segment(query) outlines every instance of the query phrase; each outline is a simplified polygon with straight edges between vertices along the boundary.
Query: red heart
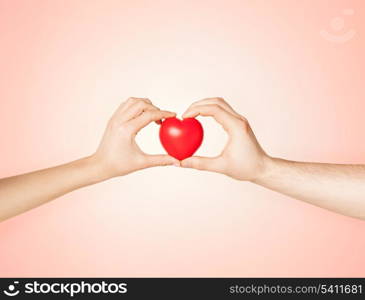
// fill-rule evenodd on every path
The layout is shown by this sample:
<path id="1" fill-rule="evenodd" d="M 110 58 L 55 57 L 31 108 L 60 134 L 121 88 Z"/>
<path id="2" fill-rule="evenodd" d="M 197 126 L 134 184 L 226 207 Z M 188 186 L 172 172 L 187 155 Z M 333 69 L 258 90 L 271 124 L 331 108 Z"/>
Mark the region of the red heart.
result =
<path id="1" fill-rule="evenodd" d="M 168 154 L 177 159 L 182 160 L 191 156 L 194 154 L 201 144 L 203 139 L 203 128 L 200 122 L 194 118 L 188 118 L 181 120 L 174 118 L 168 118 L 162 122 L 159 134 L 161 143 Z"/>

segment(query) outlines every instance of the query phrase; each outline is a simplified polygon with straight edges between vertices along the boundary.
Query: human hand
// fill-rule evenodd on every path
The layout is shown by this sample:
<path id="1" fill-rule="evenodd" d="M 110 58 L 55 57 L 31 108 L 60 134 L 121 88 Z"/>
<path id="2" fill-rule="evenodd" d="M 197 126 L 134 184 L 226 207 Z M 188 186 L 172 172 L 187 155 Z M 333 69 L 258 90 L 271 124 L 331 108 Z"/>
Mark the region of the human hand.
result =
<path id="1" fill-rule="evenodd" d="M 236 179 L 253 181 L 262 175 L 270 158 L 263 150 L 259 144 L 247 120 L 232 109 L 230 105 L 221 98 L 209 98 L 193 103 L 183 115 L 183 118 L 194 117 L 199 115 L 204 116 L 210 116 L 223 126 L 229 137 L 227 144 L 222 152 L 219 156 L 210 158 L 194 156 L 186 159 L 181 162 L 181 166 L 184 167 L 221 173 Z"/>
<path id="2" fill-rule="evenodd" d="M 160 120 L 165 118 L 174 117 L 175 113 L 167 111 L 163 111 L 154 106 L 149 99 L 141 98 L 129 98 L 127 101 L 123 102 L 113 115 L 108 124 L 101 142 L 96 152 L 92 155 L 92 159 L 96 164 L 103 180 L 113 177 L 125 175 L 134 171 L 155 166 L 162 166 L 175 164 L 179 165 L 178 161 L 172 157 L 167 155 L 149 155 L 144 153 L 138 146 L 135 140 L 136 134 L 144 127 L 154 121 L 160 124 Z"/>

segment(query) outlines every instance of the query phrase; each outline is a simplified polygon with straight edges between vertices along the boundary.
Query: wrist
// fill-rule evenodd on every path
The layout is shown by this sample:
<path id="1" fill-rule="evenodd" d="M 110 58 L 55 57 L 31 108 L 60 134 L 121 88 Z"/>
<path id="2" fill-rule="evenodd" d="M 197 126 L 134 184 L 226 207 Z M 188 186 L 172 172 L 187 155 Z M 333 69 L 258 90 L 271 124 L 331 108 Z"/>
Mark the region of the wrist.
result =
<path id="1" fill-rule="evenodd" d="M 85 167 L 86 173 L 87 171 L 90 176 L 90 180 L 92 184 L 101 182 L 111 178 L 113 176 L 109 176 L 107 171 L 102 161 L 94 154 L 94 155 L 89 156 L 82 159 L 83 162 Z"/>
<path id="2" fill-rule="evenodd" d="M 265 155 L 262 160 L 261 167 L 261 169 L 259 173 L 255 178 L 250 181 L 257 184 L 262 184 L 275 173 L 278 168 L 279 161 L 280 159 Z"/>

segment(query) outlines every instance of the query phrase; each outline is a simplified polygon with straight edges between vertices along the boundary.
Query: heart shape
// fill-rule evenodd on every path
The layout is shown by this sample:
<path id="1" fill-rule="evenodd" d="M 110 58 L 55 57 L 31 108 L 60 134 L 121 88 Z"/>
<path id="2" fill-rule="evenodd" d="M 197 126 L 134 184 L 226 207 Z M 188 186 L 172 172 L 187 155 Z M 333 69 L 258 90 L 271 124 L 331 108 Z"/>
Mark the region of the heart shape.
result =
<path id="1" fill-rule="evenodd" d="M 169 155 L 179 160 L 182 160 L 191 156 L 194 154 L 201 144 L 203 139 L 203 128 L 200 122 L 194 118 L 188 118 L 181 120 L 177 118 L 166 118 L 162 123 L 160 129 L 159 135 L 161 143 L 164 148 Z"/>

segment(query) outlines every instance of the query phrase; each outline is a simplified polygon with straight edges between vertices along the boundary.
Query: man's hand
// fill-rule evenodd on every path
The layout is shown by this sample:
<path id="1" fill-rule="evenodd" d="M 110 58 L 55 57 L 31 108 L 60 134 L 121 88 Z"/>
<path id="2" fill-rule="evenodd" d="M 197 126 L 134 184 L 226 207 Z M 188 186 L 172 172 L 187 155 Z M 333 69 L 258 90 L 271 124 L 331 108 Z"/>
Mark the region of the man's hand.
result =
<path id="1" fill-rule="evenodd" d="M 180 164 L 177 160 L 170 156 L 166 155 L 149 155 L 144 153 L 138 146 L 135 141 L 136 134 L 144 127 L 154 121 L 158 123 L 162 119 L 176 116 L 173 112 L 159 110 L 149 99 L 141 98 L 130 98 L 121 104 L 108 123 L 107 127 L 100 145 L 96 152 L 92 158 L 100 168 L 102 179 L 107 179 L 112 177 L 125 175 L 137 170 L 155 166 L 162 166 L 176 164 Z"/>
<path id="2" fill-rule="evenodd" d="M 316 163 L 296 162 L 267 156 L 258 143 L 246 119 L 239 115 L 223 100 L 219 98 L 212 98 L 196 102 L 186 111 L 183 117 L 212 116 L 222 125 L 229 135 L 229 140 L 221 155 L 215 158 L 191 157 L 181 162 L 182 166 L 222 173 L 240 180 L 249 180 L 254 183 L 297 199 L 343 214 L 365 220 L 365 165 L 347 165 Z"/>
<path id="3" fill-rule="evenodd" d="M 247 120 L 232 109 L 232 107 L 221 98 L 209 98 L 193 103 L 183 115 L 184 118 L 200 116 L 210 116 L 223 126 L 229 137 L 227 145 L 221 154 L 217 157 L 212 158 L 202 157 L 191 157 L 186 159 L 181 162 L 181 167 L 186 167 L 216 172 L 224 174 L 239 180 L 255 180 L 263 174 L 267 162 L 269 158 L 260 146 L 253 133 Z"/>

